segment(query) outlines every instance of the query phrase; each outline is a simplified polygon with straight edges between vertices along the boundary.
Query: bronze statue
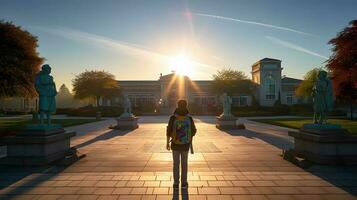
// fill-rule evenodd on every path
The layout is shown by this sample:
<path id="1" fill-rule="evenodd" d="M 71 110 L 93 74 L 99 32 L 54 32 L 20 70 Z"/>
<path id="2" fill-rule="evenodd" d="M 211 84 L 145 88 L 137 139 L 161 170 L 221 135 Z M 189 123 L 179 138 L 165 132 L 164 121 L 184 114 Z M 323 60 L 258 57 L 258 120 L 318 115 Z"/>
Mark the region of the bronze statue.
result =
<path id="1" fill-rule="evenodd" d="M 56 104 L 55 97 L 57 93 L 56 87 L 52 76 L 50 75 L 51 71 L 51 67 L 47 64 L 46 64 L 42 66 L 41 70 L 36 76 L 35 83 L 35 87 L 37 92 L 39 96 L 39 103 L 40 123 L 44 125 L 44 115 L 46 115 L 47 119 L 47 125 L 51 125 L 51 113 L 55 111 L 56 109 Z"/>
<path id="2" fill-rule="evenodd" d="M 315 124 L 326 124 L 327 122 L 327 112 L 332 110 L 333 106 L 333 91 L 332 84 L 331 80 L 327 77 L 327 72 L 323 70 L 319 70 L 317 77 L 317 81 L 313 87 L 312 93 L 313 101 L 314 115 L 314 119 L 313 119 Z"/>

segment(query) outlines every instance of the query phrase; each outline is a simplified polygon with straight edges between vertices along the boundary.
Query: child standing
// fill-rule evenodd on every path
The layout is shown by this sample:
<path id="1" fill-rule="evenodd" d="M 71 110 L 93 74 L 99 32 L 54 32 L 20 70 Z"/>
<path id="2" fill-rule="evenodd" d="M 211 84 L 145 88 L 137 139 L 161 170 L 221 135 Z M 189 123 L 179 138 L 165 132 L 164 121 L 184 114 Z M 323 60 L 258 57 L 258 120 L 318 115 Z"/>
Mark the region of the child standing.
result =
<path id="1" fill-rule="evenodd" d="M 195 134 L 197 130 L 196 129 L 194 122 L 192 118 L 189 114 L 187 107 L 187 101 L 183 100 L 179 100 L 177 103 L 177 107 L 174 113 L 170 118 L 168 123 L 166 137 L 167 135 L 167 141 L 166 146 L 167 150 L 172 149 L 173 161 L 173 173 L 174 181 L 173 188 L 178 189 L 179 185 L 180 169 L 179 171 L 180 162 L 181 160 L 181 186 L 183 190 L 188 188 L 187 176 L 188 162 L 188 153 L 192 140 L 192 138 Z"/>

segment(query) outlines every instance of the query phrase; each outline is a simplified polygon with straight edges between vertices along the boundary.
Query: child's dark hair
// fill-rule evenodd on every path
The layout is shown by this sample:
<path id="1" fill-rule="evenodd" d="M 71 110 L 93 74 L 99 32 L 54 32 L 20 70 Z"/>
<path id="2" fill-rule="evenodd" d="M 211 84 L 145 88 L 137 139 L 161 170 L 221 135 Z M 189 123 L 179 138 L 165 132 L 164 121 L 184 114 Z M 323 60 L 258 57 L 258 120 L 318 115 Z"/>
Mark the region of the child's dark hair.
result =
<path id="1" fill-rule="evenodd" d="M 179 100 L 177 103 L 178 108 L 180 109 L 187 108 L 187 101 L 185 100 Z"/>

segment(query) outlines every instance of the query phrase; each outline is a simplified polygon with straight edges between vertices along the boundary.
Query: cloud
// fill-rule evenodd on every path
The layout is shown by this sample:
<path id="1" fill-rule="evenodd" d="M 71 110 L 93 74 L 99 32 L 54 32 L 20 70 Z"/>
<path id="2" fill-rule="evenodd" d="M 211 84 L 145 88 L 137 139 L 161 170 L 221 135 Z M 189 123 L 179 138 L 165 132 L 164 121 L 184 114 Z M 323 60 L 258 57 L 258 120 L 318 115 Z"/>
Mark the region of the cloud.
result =
<path id="1" fill-rule="evenodd" d="M 137 44 L 131 43 L 124 41 L 116 40 L 106 37 L 94 34 L 76 30 L 65 28 L 53 28 L 37 27 L 33 27 L 33 28 L 55 35 L 66 38 L 72 40 L 79 41 L 88 44 L 103 48 L 109 48 L 119 52 L 125 54 L 142 58 L 161 61 L 168 63 L 171 58 L 170 56 L 153 51 L 143 46 Z M 196 61 L 191 61 L 196 65 L 200 67 L 212 68 L 216 69 L 216 67 L 203 63 Z"/>
<path id="2" fill-rule="evenodd" d="M 264 36 L 268 39 L 285 47 L 298 51 L 311 55 L 325 59 L 327 59 L 329 58 L 325 56 L 318 53 L 314 52 L 302 47 L 292 43 L 285 41 L 279 39 L 271 36 Z"/>
<path id="3" fill-rule="evenodd" d="M 305 32 L 290 28 L 273 25 L 264 23 L 257 22 L 244 20 L 232 18 L 222 16 L 206 14 L 202 13 L 195 13 L 194 11 L 193 15 L 204 17 L 219 19 L 224 20 L 237 22 L 242 23 L 251 24 L 253 25 L 262 26 L 274 29 L 286 31 L 293 32 L 298 34 L 312 36 L 317 37 L 317 35 L 310 33 Z"/>

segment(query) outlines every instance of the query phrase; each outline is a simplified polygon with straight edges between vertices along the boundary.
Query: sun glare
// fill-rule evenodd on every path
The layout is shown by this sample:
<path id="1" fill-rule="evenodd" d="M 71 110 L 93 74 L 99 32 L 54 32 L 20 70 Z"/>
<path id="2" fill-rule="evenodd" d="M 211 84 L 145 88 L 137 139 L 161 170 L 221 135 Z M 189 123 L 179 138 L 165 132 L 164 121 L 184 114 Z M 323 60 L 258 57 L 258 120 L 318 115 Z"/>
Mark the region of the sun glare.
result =
<path id="1" fill-rule="evenodd" d="M 194 65 L 192 61 L 184 54 L 179 54 L 179 55 L 172 57 L 169 61 L 169 65 L 171 69 L 172 70 L 176 73 L 181 75 L 192 76 L 192 75 L 194 71 Z"/>

